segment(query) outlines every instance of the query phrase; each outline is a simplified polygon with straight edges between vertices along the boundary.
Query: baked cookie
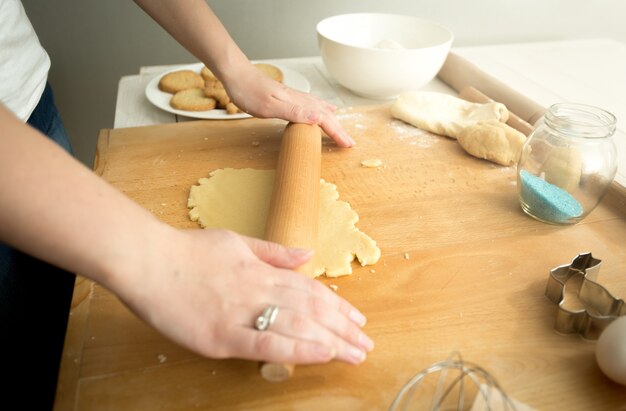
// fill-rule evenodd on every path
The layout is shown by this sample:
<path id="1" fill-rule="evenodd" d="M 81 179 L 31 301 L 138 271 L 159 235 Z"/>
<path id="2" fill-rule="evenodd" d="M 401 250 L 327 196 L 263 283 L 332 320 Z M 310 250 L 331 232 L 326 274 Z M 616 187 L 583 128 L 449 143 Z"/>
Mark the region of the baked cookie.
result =
<path id="1" fill-rule="evenodd" d="M 200 74 L 190 70 L 179 70 L 167 74 L 162 77 L 159 82 L 159 89 L 165 92 L 174 94 L 183 90 L 195 88 L 202 88 L 204 85 L 204 80 Z"/>
<path id="2" fill-rule="evenodd" d="M 214 109 L 216 106 L 216 100 L 212 98 L 205 96 L 204 92 L 202 88 L 193 88 L 180 91 L 175 94 L 170 101 L 170 104 L 173 108 L 188 111 L 206 111 Z"/>
<path id="3" fill-rule="evenodd" d="M 243 111 L 232 102 L 223 85 L 206 66 L 203 66 L 200 72 L 201 77 L 204 79 L 204 85 L 203 92 L 204 96 L 214 100 L 217 108 L 225 109 L 228 114 L 233 114 L 242 113 Z M 283 73 L 278 67 L 264 63 L 255 63 L 254 66 L 267 76 L 278 82 L 283 82 Z"/>
<path id="4" fill-rule="evenodd" d="M 233 114 L 242 113 L 243 111 L 233 103 L 231 102 L 230 102 L 226 104 L 225 107 L 227 114 Z"/>
<path id="5" fill-rule="evenodd" d="M 205 81 L 212 80 L 217 80 L 217 78 L 208 67 L 204 66 L 203 66 L 201 70 L 200 74 L 203 78 Z"/>
<path id="6" fill-rule="evenodd" d="M 225 89 L 221 88 L 204 88 L 203 92 L 205 96 L 212 98 L 216 100 L 219 108 L 225 108 L 227 104 L 231 102 L 231 100 L 227 93 Z"/>
<path id="7" fill-rule="evenodd" d="M 208 79 L 210 80 L 205 80 L 204 87 L 205 89 L 209 89 L 224 90 L 224 86 L 219 80 L 215 79 Z"/>
<path id="8" fill-rule="evenodd" d="M 283 74 L 281 70 L 277 67 L 270 64 L 264 63 L 255 63 L 254 66 L 256 67 L 266 75 L 274 80 L 278 82 L 283 82 Z"/>
<path id="9" fill-rule="evenodd" d="M 205 96 L 213 98 L 217 101 L 217 108 L 227 108 L 227 105 L 232 102 L 223 85 L 219 80 L 215 79 L 216 80 L 206 80 L 205 83 L 204 92 Z"/>

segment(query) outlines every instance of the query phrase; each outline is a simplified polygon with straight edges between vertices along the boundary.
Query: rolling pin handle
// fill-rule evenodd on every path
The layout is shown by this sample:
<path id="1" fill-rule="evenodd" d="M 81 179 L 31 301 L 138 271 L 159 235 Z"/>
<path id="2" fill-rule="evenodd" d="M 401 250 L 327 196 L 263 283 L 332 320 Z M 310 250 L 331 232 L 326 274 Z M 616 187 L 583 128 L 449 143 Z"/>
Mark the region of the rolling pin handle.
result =
<path id="1" fill-rule="evenodd" d="M 459 93 L 459 97 L 470 102 L 483 103 L 493 102 L 494 100 L 484 94 L 473 86 L 464 86 Z M 534 130 L 533 126 L 509 110 L 509 117 L 506 123 L 513 128 L 527 136 Z"/>
<path id="2" fill-rule="evenodd" d="M 465 87 L 470 86 L 475 87 L 490 98 L 503 104 L 513 113 L 532 128 L 535 123 L 541 118 L 547 109 L 534 101 L 516 91 L 501 81 L 486 73 L 476 66 L 456 53 L 450 52 L 438 74 L 438 78 L 455 90 L 460 93 Z M 525 130 L 517 129 L 522 133 L 527 134 L 528 128 L 524 123 L 515 122 Z M 517 127 L 509 123 L 512 127 L 517 128 Z"/>

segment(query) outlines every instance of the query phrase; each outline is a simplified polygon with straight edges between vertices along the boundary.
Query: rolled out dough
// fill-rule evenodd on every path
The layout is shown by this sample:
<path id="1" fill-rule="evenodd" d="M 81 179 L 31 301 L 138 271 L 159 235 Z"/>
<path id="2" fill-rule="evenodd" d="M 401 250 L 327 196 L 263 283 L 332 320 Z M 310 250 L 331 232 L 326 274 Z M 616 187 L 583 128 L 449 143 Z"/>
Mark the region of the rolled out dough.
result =
<path id="1" fill-rule="evenodd" d="M 237 169 L 228 168 L 216 170 L 210 173 L 210 178 L 201 178 L 196 185 L 191 187 L 188 203 L 190 218 L 205 228 L 226 228 L 250 237 L 263 238 L 273 187 L 275 172 L 271 170 Z M 381 253 L 374 240 L 356 228 L 358 217 L 347 202 L 340 201 L 336 186 L 321 179 L 320 188 L 320 201 L 318 235 L 318 243 L 314 257 L 314 271 L 315 277 L 324 274 L 328 277 L 335 277 L 352 273 L 351 263 L 356 257 L 362 266 L 377 263 Z"/>

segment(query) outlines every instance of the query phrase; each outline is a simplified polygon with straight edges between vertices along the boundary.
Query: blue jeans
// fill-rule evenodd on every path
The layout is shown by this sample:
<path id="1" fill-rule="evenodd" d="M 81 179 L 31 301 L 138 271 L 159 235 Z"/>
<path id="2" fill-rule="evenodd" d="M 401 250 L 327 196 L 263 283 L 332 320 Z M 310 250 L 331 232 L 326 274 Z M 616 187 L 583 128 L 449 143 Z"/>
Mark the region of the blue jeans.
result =
<path id="1" fill-rule="evenodd" d="M 5 381 L 9 380 L 8 385 L 0 388 L 0 409 L 52 409 L 75 278 L 72 274 L 15 250 L 0 242 L 0 349 L 3 359 L 0 368 Z M 56 108 L 50 86 L 46 85 L 45 90 L 35 110 L 27 122 L 71 153 L 71 149 L 63 123 Z M 25 397 L 17 394 L 28 387 L 33 387 Z"/>

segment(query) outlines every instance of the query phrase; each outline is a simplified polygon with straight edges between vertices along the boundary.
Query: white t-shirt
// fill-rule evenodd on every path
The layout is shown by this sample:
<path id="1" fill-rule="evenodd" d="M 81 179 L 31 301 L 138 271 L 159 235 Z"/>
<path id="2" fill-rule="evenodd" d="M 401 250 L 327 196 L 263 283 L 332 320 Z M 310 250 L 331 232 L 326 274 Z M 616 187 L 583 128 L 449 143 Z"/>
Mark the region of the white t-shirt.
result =
<path id="1" fill-rule="evenodd" d="M 27 16 L 20 0 L 0 0 L 0 102 L 4 105 L 23 121 L 27 121 L 40 99 L 46 84 L 48 72 L 50 67 L 50 60 L 46 52 L 41 45 L 37 36 Z"/>

